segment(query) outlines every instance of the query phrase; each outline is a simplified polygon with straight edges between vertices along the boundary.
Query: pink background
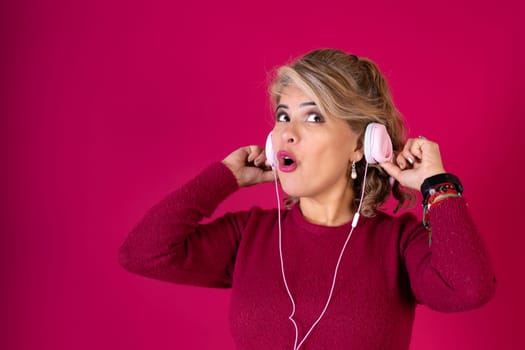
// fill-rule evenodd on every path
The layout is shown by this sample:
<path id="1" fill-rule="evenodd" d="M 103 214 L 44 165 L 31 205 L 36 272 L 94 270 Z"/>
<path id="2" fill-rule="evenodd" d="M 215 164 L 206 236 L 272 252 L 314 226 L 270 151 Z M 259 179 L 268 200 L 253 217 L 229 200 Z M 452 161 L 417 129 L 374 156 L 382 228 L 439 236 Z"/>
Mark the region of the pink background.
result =
<path id="1" fill-rule="evenodd" d="M 418 310 L 411 349 L 524 349 L 525 287 L 522 258 L 525 243 L 522 205 L 524 194 L 523 166 L 525 138 L 523 134 L 524 28 L 521 1 L 452 1 L 448 2 L 390 1 L 322 3 L 267 1 L 258 6 L 245 1 L 190 1 L 182 6 L 175 1 L 45 1 L 19 0 L 0 4 L 1 52 L 0 56 L 1 112 L 2 197 L 0 249 L 2 349 L 232 349 L 227 320 L 229 291 L 179 286 L 142 278 L 125 272 L 117 263 L 117 248 L 148 208 L 211 162 L 220 159 L 239 146 L 263 142 L 272 122 L 266 92 L 267 72 L 290 59 L 318 47 L 336 47 L 375 60 L 389 79 L 397 105 L 409 124 L 412 136 L 423 135 L 440 143 L 447 170 L 460 176 L 473 214 L 490 249 L 499 282 L 496 297 L 482 309 L 458 314 L 441 314 L 420 306 Z M 220 213 L 253 205 L 273 206 L 275 202 L 271 185 L 263 185 L 238 192 L 220 207 Z"/>

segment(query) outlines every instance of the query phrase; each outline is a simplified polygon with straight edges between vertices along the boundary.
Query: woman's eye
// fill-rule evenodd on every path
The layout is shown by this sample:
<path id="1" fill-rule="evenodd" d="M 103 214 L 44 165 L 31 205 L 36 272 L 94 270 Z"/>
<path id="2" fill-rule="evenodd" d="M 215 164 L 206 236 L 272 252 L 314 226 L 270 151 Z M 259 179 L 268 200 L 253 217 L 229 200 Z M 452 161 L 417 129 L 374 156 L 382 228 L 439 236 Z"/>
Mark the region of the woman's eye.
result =
<path id="1" fill-rule="evenodd" d="M 277 114 L 276 118 L 277 122 L 286 122 L 290 121 L 290 120 L 289 116 L 285 113 L 280 113 L 278 114 Z"/>
<path id="2" fill-rule="evenodd" d="M 324 119 L 320 114 L 316 113 L 312 113 L 308 115 L 306 120 L 309 122 L 320 123 L 324 122 Z"/>

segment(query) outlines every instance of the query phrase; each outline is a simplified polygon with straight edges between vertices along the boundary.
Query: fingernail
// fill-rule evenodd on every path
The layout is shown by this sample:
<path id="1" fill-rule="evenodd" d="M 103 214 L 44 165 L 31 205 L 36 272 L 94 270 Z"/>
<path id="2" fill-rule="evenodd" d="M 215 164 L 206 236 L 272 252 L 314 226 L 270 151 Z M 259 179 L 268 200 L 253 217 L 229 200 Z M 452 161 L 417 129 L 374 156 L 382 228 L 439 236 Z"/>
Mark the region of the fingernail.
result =
<path id="1" fill-rule="evenodd" d="M 413 165 L 414 162 L 412 158 L 408 157 L 407 159 L 410 164 Z"/>
<path id="2" fill-rule="evenodd" d="M 402 169 L 406 168 L 405 167 L 405 164 L 403 163 L 399 163 L 399 167 Z"/>

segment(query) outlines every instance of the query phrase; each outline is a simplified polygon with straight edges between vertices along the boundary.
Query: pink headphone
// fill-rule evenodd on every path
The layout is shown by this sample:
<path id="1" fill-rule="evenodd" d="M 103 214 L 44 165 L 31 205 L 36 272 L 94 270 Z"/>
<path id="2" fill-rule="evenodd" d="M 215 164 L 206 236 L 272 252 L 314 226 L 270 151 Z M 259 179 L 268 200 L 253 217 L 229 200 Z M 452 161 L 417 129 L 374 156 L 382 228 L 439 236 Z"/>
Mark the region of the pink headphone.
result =
<path id="1" fill-rule="evenodd" d="M 364 154 L 367 164 L 377 164 L 386 161 L 392 161 L 393 157 L 393 148 L 390 136 L 389 136 L 385 126 L 378 123 L 371 123 L 367 125 L 364 140 Z M 265 151 L 267 160 L 272 167 L 275 167 L 277 163 L 276 159 L 276 155 L 274 151 L 271 136 L 272 136 L 271 132 L 267 137 Z"/>
<path id="2" fill-rule="evenodd" d="M 383 124 L 375 123 L 368 124 L 365 132 L 364 145 L 364 153 L 367 163 L 374 164 L 381 163 L 387 161 L 392 161 L 393 157 L 393 148 L 390 136 L 389 136 L 386 128 Z"/>

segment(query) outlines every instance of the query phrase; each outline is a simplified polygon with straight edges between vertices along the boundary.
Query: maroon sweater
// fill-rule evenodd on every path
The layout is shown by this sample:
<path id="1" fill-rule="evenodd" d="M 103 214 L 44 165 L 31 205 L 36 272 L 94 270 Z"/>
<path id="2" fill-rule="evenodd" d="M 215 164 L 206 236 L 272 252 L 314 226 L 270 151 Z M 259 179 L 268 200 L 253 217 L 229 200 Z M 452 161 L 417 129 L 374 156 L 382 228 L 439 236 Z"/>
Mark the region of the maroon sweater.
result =
<path id="1" fill-rule="evenodd" d="M 464 199 L 460 197 L 449 200 L 430 210 L 430 220 L 433 230 L 433 241 L 429 248 L 427 231 L 411 213 L 396 217 L 381 213 L 372 218 L 361 217 L 345 251 L 339 270 L 332 300 L 325 315 L 300 349 L 409 349 L 416 303 L 425 304 L 436 311 L 453 312 L 476 308 L 487 302 L 494 294 L 495 280 L 485 246 L 470 216 Z M 120 262 L 127 270 L 145 276 L 182 284 L 211 287 L 232 287 L 232 294 L 229 318 L 233 337 L 238 349 L 293 349 L 295 331 L 290 320 L 291 304 L 282 280 L 278 243 L 277 210 L 252 209 L 244 212 L 230 213 L 207 224 L 201 224 L 202 218 L 211 216 L 221 201 L 238 189 L 234 175 L 221 163 L 215 163 L 152 208 L 129 235 L 120 251 Z M 350 229 L 350 223 L 335 227 L 317 225 L 306 221 L 297 205 L 290 210 L 282 211 L 282 238 L 284 262 L 288 283 L 296 304 L 296 317 L 300 340 L 320 314 L 327 300 L 338 255 Z"/>

